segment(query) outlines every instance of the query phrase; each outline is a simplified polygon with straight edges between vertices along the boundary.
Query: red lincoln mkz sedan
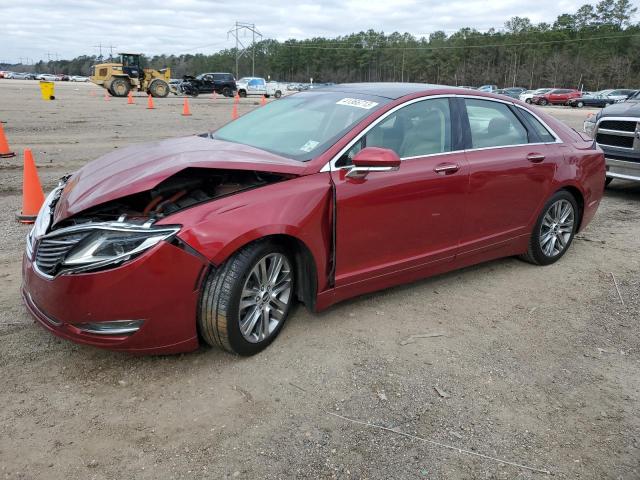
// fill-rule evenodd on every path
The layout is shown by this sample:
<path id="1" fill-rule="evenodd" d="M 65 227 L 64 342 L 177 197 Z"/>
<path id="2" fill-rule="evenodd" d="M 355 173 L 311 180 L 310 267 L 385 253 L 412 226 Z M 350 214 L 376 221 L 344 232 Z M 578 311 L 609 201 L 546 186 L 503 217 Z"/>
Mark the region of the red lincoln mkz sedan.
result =
<path id="1" fill-rule="evenodd" d="M 168 353 L 194 350 L 202 341 L 242 355 L 254 354 L 268 345 L 281 330 L 294 300 L 317 312 L 343 299 L 500 257 L 518 255 L 536 265 L 552 264 L 565 254 L 576 232 L 585 227 L 594 216 L 603 193 L 605 174 L 604 156 L 594 143 L 554 119 L 516 100 L 471 90 L 415 84 L 349 84 L 302 92 L 266 105 L 209 134 L 161 141 L 113 151 L 65 178 L 48 197 L 27 240 L 23 269 L 23 296 L 28 309 L 43 326 L 56 335 L 85 344 L 135 353 Z"/>

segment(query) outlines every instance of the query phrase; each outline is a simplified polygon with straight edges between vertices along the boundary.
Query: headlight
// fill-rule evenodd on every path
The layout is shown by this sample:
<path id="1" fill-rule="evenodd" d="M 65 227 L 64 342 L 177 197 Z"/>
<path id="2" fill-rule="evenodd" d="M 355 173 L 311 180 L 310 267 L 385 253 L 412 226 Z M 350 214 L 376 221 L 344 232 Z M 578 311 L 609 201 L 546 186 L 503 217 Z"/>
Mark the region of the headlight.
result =
<path id="1" fill-rule="evenodd" d="M 593 116 L 586 119 L 583 125 L 583 130 L 589 137 L 594 138 L 594 134 L 596 125 L 596 118 L 597 117 Z"/>
<path id="2" fill-rule="evenodd" d="M 62 262 L 62 267 L 70 267 L 74 270 L 86 270 L 123 262 L 144 251 L 149 249 L 161 241 L 170 237 L 179 231 L 179 227 L 146 228 L 142 227 L 120 227 L 113 224 L 108 226 L 101 226 L 92 228 L 89 226 L 81 228 L 86 234 L 78 244 L 71 249 Z"/>

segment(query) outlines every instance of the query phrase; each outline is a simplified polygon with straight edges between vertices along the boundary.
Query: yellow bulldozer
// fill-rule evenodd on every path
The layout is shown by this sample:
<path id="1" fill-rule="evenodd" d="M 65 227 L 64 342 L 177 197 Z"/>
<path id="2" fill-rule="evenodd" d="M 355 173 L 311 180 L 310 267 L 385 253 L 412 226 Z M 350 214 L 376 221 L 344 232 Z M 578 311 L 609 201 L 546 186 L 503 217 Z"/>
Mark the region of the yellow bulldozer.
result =
<path id="1" fill-rule="evenodd" d="M 170 68 L 158 70 L 141 67 L 141 54 L 129 53 L 120 53 L 120 63 L 102 63 L 93 66 L 90 81 L 108 90 L 110 94 L 116 97 L 126 97 L 131 90 L 145 92 L 155 97 L 165 97 L 169 94 Z"/>

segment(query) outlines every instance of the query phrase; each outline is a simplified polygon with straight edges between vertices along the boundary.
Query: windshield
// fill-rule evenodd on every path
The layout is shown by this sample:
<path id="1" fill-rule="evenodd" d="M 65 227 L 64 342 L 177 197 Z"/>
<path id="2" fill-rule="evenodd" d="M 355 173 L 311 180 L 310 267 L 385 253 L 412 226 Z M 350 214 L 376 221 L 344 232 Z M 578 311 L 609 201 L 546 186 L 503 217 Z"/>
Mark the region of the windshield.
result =
<path id="1" fill-rule="evenodd" d="M 308 161 L 326 150 L 364 118 L 389 102 L 387 98 L 349 93 L 321 91 L 299 93 L 270 103 L 253 111 L 222 127 L 213 134 L 213 138 L 220 140 L 248 145 L 299 161 Z"/>

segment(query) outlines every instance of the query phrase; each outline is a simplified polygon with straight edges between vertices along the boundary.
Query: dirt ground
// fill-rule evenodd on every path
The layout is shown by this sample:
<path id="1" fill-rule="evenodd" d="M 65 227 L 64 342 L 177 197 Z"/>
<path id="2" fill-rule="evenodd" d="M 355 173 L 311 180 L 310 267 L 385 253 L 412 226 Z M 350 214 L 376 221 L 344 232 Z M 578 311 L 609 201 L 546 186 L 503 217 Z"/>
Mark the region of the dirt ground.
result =
<path id="1" fill-rule="evenodd" d="M 511 257 L 347 301 L 319 315 L 296 307 L 280 337 L 266 351 L 252 358 L 238 358 L 211 348 L 179 356 L 134 357 L 77 345 L 52 336 L 30 319 L 19 296 L 21 258 L 28 229 L 13 219 L 21 204 L 21 158 L 0 159 L 0 244 L 0 479 L 330 478 L 523 479 L 548 477 L 534 470 L 547 470 L 557 479 L 640 479 L 640 294 L 640 185 L 613 181 L 594 221 L 578 236 L 567 256 L 551 267 L 535 267 Z M 33 148 L 45 191 L 52 189 L 58 177 L 115 148 L 131 143 L 202 132 L 229 120 L 232 100 L 205 96 L 191 100 L 192 117 L 181 117 L 182 98 L 156 99 L 156 110 L 147 110 L 144 96 L 129 106 L 123 98 L 104 102 L 102 89 L 88 84 L 56 83 L 56 101 L 40 101 L 36 82 L 0 80 L 0 116 L 12 149 Z M 578 129 L 589 111 L 550 108 L 551 112 Z M 242 100 L 240 113 L 256 107 L 258 100 Z M 342 417 L 387 427 L 390 431 L 352 422 Z"/>

